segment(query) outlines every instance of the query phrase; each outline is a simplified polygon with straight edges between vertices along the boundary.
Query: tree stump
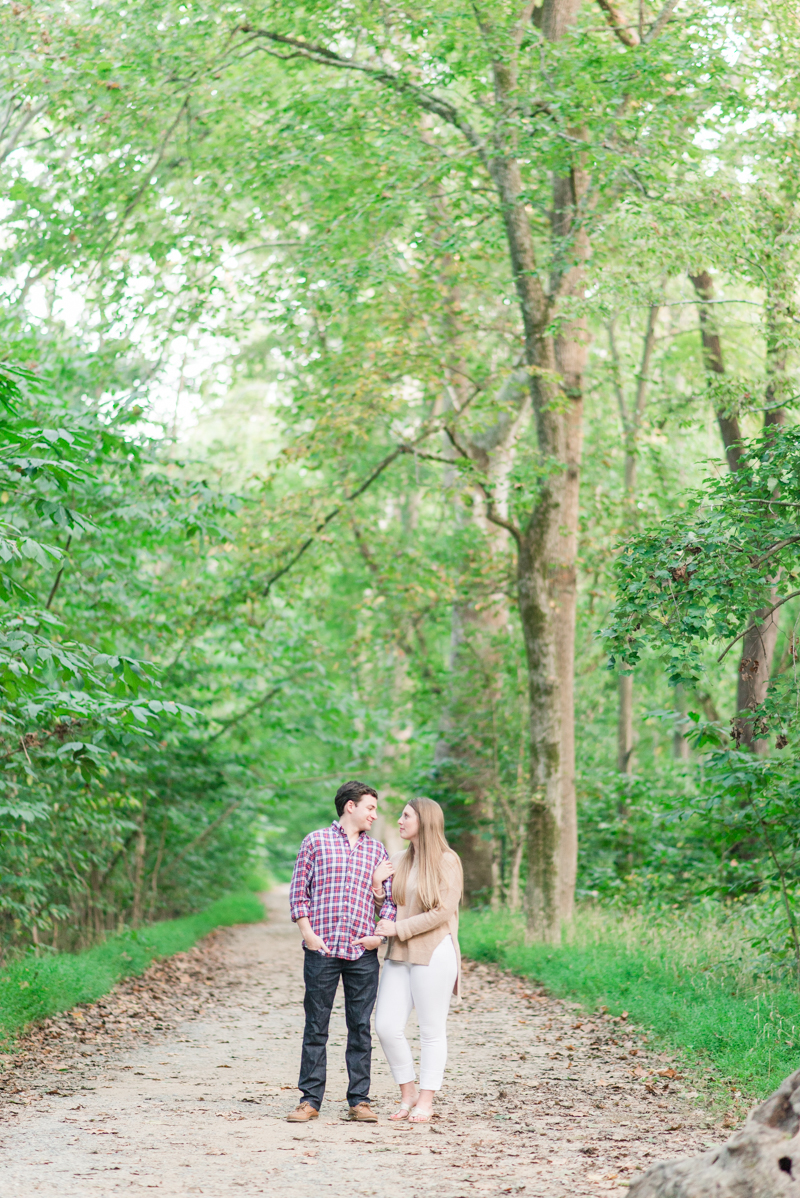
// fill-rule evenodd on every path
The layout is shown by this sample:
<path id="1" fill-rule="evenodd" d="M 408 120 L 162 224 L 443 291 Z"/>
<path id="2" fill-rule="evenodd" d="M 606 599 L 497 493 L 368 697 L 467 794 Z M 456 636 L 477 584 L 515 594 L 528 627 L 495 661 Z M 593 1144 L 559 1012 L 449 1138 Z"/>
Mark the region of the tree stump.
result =
<path id="1" fill-rule="evenodd" d="M 633 1183 L 629 1191 L 629 1198 L 800 1198 L 800 1069 L 787 1078 L 771 1096 L 751 1113 L 744 1125 L 721 1147 L 713 1149 L 699 1157 L 658 1164 Z"/>

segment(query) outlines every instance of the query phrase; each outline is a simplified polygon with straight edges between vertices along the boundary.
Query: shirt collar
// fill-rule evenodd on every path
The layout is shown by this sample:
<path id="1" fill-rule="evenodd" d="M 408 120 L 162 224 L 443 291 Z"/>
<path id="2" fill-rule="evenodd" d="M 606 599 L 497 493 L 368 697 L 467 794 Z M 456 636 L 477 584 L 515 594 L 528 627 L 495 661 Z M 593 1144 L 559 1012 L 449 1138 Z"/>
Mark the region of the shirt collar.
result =
<path id="1" fill-rule="evenodd" d="M 339 820 L 338 819 L 333 821 L 332 825 L 332 829 L 339 833 L 342 836 L 349 841 L 349 838 L 343 828 Z M 358 841 L 361 841 L 366 835 L 365 831 L 359 832 Z"/>

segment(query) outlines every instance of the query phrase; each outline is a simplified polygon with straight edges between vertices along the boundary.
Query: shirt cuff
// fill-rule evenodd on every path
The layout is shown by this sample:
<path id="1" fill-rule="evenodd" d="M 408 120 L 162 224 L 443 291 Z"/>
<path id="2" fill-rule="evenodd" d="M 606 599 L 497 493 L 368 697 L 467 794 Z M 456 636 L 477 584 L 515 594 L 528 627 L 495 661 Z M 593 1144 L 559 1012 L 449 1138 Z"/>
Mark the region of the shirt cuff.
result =
<path id="1" fill-rule="evenodd" d="M 296 923 L 299 919 L 305 917 L 310 919 L 310 907 L 306 905 L 299 905 L 290 909 L 290 915 L 291 921 Z"/>

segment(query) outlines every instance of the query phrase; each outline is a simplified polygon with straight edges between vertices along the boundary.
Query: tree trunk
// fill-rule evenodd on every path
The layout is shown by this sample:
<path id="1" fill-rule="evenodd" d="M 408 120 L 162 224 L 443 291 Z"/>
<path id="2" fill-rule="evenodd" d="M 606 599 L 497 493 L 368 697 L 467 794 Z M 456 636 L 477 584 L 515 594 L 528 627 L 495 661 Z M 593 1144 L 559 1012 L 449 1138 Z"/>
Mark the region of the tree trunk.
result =
<path id="1" fill-rule="evenodd" d="M 507 521 L 510 482 L 519 436 L 530 418 L 530 391 L 526 372 L 517 370 L 511 375 L 501 389 L 498 399 L 512 409 L 479 435 L 459 441 L 460 447 L 481 469 L 497 515 Z M 484 700 L 492 710 L 490 734 L 493 740 L 493 759 L 497 760 L 499 734 L 496 713 L 501 698 L 502 660 L 498 639 L 508 635 L 510 614 L 506 594 L 499 588 L 485 602 L 460 606 L 459 618 L 481 672 Z M 494 832 L 495 806 L 492 792 L 499 788 L 501 781 L 496 765 L 493 770 L 485 769 L 474 777 L 476 829 L 460 838 L 459 851 L 466 849 L 471 862 L 465 862 L 465 894 L 469 896 L 480 891 L 484 898 L 488 892 L 493 905 L 499 904 L 501 887 L 499 842 Z M 487 539 L 490 554 L 495 564 L 492 576 L 502 578 L 506 571 L 509 549 L 509 535 L 506 529 L 486 519 L 482 503 L 474 503 L 468 513 Z"/>
<path id="2" fill-rule="evenodd" d="M 706 270 L 689 277 L 701 301 L 698 308 L 704 367 L 708 375 L 725 376 L 725 370 L 720 337 L 717 324 L 710 304 L 714 297 L 714 289 L 712 277 Z M 738 416 L 728 412 L 725 406 L 720 404 L 716 395 L 714 401 L 714 408 L 730 471 L 737 470 L 742 454 L 741 441 L 742 437 Z"/>
<path id="3" fill-rule="evenodd" d="M 480 595 L 480 601 L 456 601 L 452 611 L 450 667 L 451 690 L 448 707 L 461 712 L 461 719 L 448 709 L 441 722 L 437 758 L 454 766 L 454 788 L 470 795 L 469 825 L 453 839 L 464 868 L 464 901 L 489 899 L 494 907 L 500 900 L 500 849 L 496 833 L 493 790 L 497 782 L 496 771 L 485 765 L 486 727 L 479 727 L 485 699 L 491 712 L 492 759 L 497 757 L 495 712 L 501 689 L 501 661 L 496 639 L 508 631 L 509 612 L 506 594 L 500 587 L 493 595 Z M 526 380 L 512 376 L 499 391 L 498 401 L 515 402 L 520 411 L 517 421 L 505 414 L 481 435 L 472 438 L 451 427 L 445 438 L 445 451 L 455 460 L 460 454 L 476 462 L 506 513 L 509 479 L 514 460 L 517 435 L 526 417 L 521 409 L 530 407 L 513 393 L 524 391 Z M 443 252 L 439 274 L 444 316 L 445 391 L 441 409 L 456 414 L 466 409 L 473 397 L 468 366 L 463 357 L 464 330 L 459 285 L 459 265 L 448 252 Z M 490 576 L 503 577 L 502 558 L 508 551 L 508 532 L 485 519 L 481 503 L 458 504 L 457 519 L 462 525 L 472 523 L 479 527 L 497 564 Z M 445 196 L 437 190 L 431 199 L 443 230 L 453 222 Z M 429 114 L 422 114 L 422 140 L 429 141 L 428 128 L 433 122 Z M 475 687 L 476 664 L 480 677 Z M 466 706 L 467 722 L 462 718 Z"/>
<path id="4" fill-rule="evenodd" d="M 618 677 L 618 710 L 617 767 L 620 774 L 629 775 L 633 773 L 633 676 L 621 674 Z"/>
<path id="5" fill-rule="evenodd" d="M 508 907 L 513 912 L 520 911 L 521 903 L 520 878 L 524 849 L 524 829 L 520 828 L 512 855 L 508 896 Z"/>
<path id="6" fill-rule="evenodd" d="M 525 357 L 530 373 L 540 458 L 552 467 L 541 485 L 538 501 L 518 536 L 518 596 L 528 667 L 530 727 L 530 801 L 526 911 L 529 932 L 533 937 L 552 942 L 559 938 L 561 923 L 572 914 L 577 856 L 577 832 L 574 755 L 574 654 L 579 470 L 582 446 L 582 382 L 587 350 L 586 322 L 581 319 L 564 322 L 555 336 L 549 331 L 555 304 L 582 295 L 588 242 L 580 217 L 588 183 L 579 158 L 568 175 L 554 178 L 552 232 L 553 262 L 549 292 L 544 289 L 539 273 L 518 161 L 505 138 L 505 122 L 498 122 L 490 169 L 501 204 L 513 275 L 523 322 Z M 551 42 L 560 39 L 576 19 L 580 0 L 545 0 L 541 20 L 542 33 Z M 495 93 L 501 108 L 516 105 L 516 68 L 507 61 L 493 65 Z"/>
<path id="7" fill-rule="evenodd" d="M 500 849 L 496 833 L 494 793 L 500 783 L 496 769 L 489 769 L 473 747 L 476 740 L 485 744 L 487 735 L 493 739 L 492 758 L 497 759 L 496 710 L 501 697 L 502 661 L 499 639 L 508 636 L 510 615 L 507 597 L 501 585 L 492 594 L 481 596 L 481 602 L 457 602 L 453 607 L 450 664 L 452 687 L 450 705 L 456 709 L 466 701 L 470 717 L 478 719 L 487 706 L 491 711 L 491 727 L 488 731 L 472 726 L 473 735 L 459 738 L 454 735 L 458 722 L 448 710 L 440 726 L 441 737 L 437 750 L 438 762 L 450 761 L 455 769 L 454 786 L 470 795 L 470 825 L 453 840 L 464 865 L 464 900 L 490 901 L 495 907 L 501 898 Z M 530 389 L 527 371 L 516 369 L 505 381 L 496 397 L 504 412 L 491 426 L 471 436 L 450 429 L 449 449 L 475 462 L 485 480 L 484 487 L 492 496 L 495 513 L 507 521 L 510 481 L 519 437 L 530 418 Z M 463 334 L 458 289 L 452 262 L 446 254 L 440 275 L 446 322 L 446 391 L 444 406 L 456 412 L 466 408 L 472 398 L 466 364 L 460 359 L 460 345 Z M 502 579 L 506 572 L 509 548 L 509 531 L 487 519 L 482 502 L 459 507 L 459 520 L 475 524 L 485 538 L 494 564 L 490 577 Z M 436 197 L 440 217 L 449 217 L 442 198 Z M 475 694 L 475 666 L 481 674 Z"/>
<path id="8" fill-rule="evenodd" d="M 165 811 L 162 818 L 157 854 L 150 881 L 149 918 L 151 922 L 154 918 L 158 895 L 158 880 L 160 867 L 163 860 L 168 822 L 168 813 Z"/>
<path id="9" fill-rule="evenodd" d="M 752 713 L 764 702 L 767 693 L 779 628 L 777 615 L 765 608 L 754 612 L 752 625 L 745 634 L 738 672 L 736 733 L 739 743 L 763 753 L 767 746 L 767 741 L 754 735 L 752 722 L 745 713 Z M 764 413 L 764 428 L 783 425 L 786 409 L 774 405 L 781 403 L 786 379 L 786 344 L 783 327 L 790 302 L 784 293 L 775 299 L 767 298 L 767 383 L 765 395 L 767 407 Z M 718 328 L 708 304 L 714 297 L 713 280 L 706 270 L 689 277 L 703 303 L 698 305 L 704 364 L 707 372 L 721 377 L 726 373 Z M 715 403 L 715 411 L 730 471 L 738 469 L 742 454 L 739 419 Z"/>
<path id="10" fill-rule="evenodd" d="M 132 921 L 133 926 L 137 926 L 142 922 L 143 904 L 143 892 L 146 844 L 145 821 L 145 807 L 143 802 L 138 821 L 138 828 L 135 845 L 133 886 Z"/>
<path id="11" fill-rule="evenodd" d="M 743 651 L 739 666 L 737 693 L 737 710 L 740 714 L 738 726 L 739 743 L 759 753 L 766 752 L 768 742 L 754 734 L 753 721 L 746 716 L 742 718 L 741 713 L 754 713 L 763 703 L 767 694 L 779 629 L 778 616 L 767 607 L 754 612 L 753 621 L 743 639 Z M 773 590 L 775 602 L 778 594 Z"/>
<path id="12" fill-rule="evenodd" d="M 680 728 L 676 727 L 673 736 L 673 757 L 677 760 L 688 760 L 690 755 L 690 746 L 689 742 L 683 734 Z M 685 715 L 687 709 L 686 698 L 683 686 L 679 685 L 675 687 L 675 708 L 680 714 Z"/>
<path id="13" fill-rule="evenodd" d="M 630 409 L 626 400 L 612 321 L 608 327 L 614 386 L 617 396 L 625 450 L 624 467 L 624 490 L 627 525 L 632 528 L 638 523 L 635 502 L 637 483 L 638 441 L 646 406 L 649 375 L 656 338 L 656 324 L 661 305 L 650 305 L 633 405 Z M 630 775 L 633 771 L 633 675 L 620 675 L 618 681 L 617 768 L 622 775 Z M 620 815 L 627 820 L 629 815 L 627 801 Z"/>

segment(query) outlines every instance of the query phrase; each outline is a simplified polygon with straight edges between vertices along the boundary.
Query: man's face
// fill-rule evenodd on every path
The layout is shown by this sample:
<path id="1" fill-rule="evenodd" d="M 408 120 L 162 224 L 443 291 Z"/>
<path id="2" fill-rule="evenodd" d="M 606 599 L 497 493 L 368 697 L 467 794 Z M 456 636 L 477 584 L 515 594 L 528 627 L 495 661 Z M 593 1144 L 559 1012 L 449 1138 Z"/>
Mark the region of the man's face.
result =
<path id="1" fill-rule="evenodd" d="M 359 832 L 368 832 L 377 816 L 377 799 L 371 795 L 363 795 L 357 805 L 351 802 L 347 805 L 351 812 L 356 828 Z"/>

